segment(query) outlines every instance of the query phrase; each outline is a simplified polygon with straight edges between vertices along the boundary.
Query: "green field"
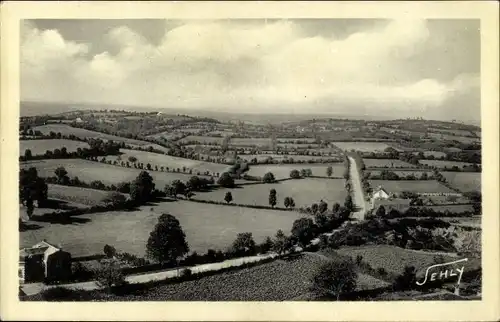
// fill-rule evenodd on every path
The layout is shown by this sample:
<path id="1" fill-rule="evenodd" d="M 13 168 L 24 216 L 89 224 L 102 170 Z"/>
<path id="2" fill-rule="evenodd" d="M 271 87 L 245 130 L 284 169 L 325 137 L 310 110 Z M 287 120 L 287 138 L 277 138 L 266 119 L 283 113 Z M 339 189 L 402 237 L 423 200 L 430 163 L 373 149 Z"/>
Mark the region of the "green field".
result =
<path id="1" fill-rule="evenodd" d="M 78 148 L 89 148 L 90 146 L 85 142 L 76 141 L 72 140 L 58 139 L 49 139 L 45 140 L 20 140 L 20 155 L 24 155 L 25 151 L 30 148 L 32 155 L 39 155 L 43 154 L 48 150 L 52 151 L 56 149 L 61 149 L 62 147 L 66 147 L 68 153 L 77 151 Z"/>
<path id="2" fill-rule="evenodd" d="M 106 159 L 111 161 L 118 160 L 127 161 L 130 156 L 136 157 L 138 161 L 137 162 L 146 164 L 149 163 L 154 167 L 154 165 L 172 168 L 181 168 L 185 167 L 193 170 L 193 173 L 199 172 L 203 173 L 208 170 L 210 173 L 217 172 L 222 173 L 229 167 L 226 165 L 194 160 L 149 152 L 125 149 L 121 149 L 122 155 L 118 156 L 107 156 Z"/>
<path id="3" fill-rule="evenodd" d="M 99 180 L 105 184 L 109 185 L 124 182 L 130 182 L 134 180 L 142 170 L 133 168 L 128 168 L 119 166 L 115 166 L 102 163 L 79 159 L 53 159 L 49 160 L 23 162 L 20 164 L 21 168 L 37 167 L 39 177 L 44 177 L 55 176 L 54 172 L 59 166 L 63 166 L 68 172 L 70 178 L 77 176 L 82 181 L 89 183 L 95 180 Z M 165 185 L 176 179 L 187 181 L 193 175 L 178 173 L 148 171 L 153 178 L 157 188 L 162 190 Z"/>
<path id="4" fill-rule="evenodd" d="M 139 255 L 144 255 L 146 243 L 150 233 L 162 213 L 170 213 L 179 220 L 186 235 L 191 251 L 204 252 L 211 248 L 222 250 L 231 245 L 239 232 L 252 232 L 256 242 L 261 242 L 268 236 L 274 236 L 279 228 L 289 234 L 293 221 L 301 217 L 298 212 L 255 209 L 198 203 L 186 201 L 165 202 L 152 206 L 145 206 L 136 211 L 117 211 L 84 215 L 76 217 L 88 221 L 82 224 L 69 224 L 63 225 L 32 221 L 42 228 L 21 233 L 21 247 L 30 246 L 45 238 L 50 242 L 59 243 L 74 256 L 88 255 L 102 252 L 105 244 L 114 245 L 119 251 L 124 251 Z"/>
<path id="5" fill-rule="evenodd" d="M 473 164 L 471 163 L 454 161 L 450 161 L 432 160 L 420 160 L 419 163 L 430 166 L 433 166 L 439 168 L 447 167 L 449 168 L 455 166 L 456 166 L 461 169 L 465 166 L 470 166 Z"/>
<path id="6" fill-rule="evenodd" d="M 291 154 L 287 155 L 277 154 L 240 154 L 239 157 L 245 160 L 250 161 L 255 158 L 256 158 L 258 162 L 264 161 L 269 158 L 273 158 L 271 159 L 276 161 L 287 160 L 291 160 L 299 162 L 303 161 L 306 162 L 310 160 L 323 160 L 336 159 L 340 157 L 335 154 L 331 156 L 323 156 L 301 155 L 297 155 Z"/>
<path id="7" fill-rule="evenodd" d="M 371 187 L 375 189 L 379 186 L 383 188 L 389 193 L 399 193 L 403 191 L 409 191 L 417 193 L 454 193 L 454 191 L 450 189 L 436 181 L 432 180 L 418 181 L 411 181 L 407 180 L 403 181 L 383 180 L 370 180 Z"/>
<path id="8" fill-rule="evenodd" d="M 364 152 L 384 152 L 384 151 L 387 147 L 391 147 L 388 144 L 379 142 L 333 142 L 334 145 L 343 150 L 351 151 L 353 149 L 357 151 Z"/>
<path id="9" fill-rule="evenodd" d="M 394 246 L 384 245 L 369 245 L 371 246 L 343 247 L 335 251 L 340 254 L 350 256 L 354 259 L 359 255 L 363 256 L 363 260 L 369 263 L 375 269 L 382 267 L 389 273 L 400 274 L 403 272 L 405 266 L 414 266 L 420 274 L 429 266 L 433 264 L 435 255 L 430 252 L 415 251 Z M 456 260 L 456 257 L 445 256 L 445 260 Z"/>
<path id="10" fill-rule="evenodd" d="M 273 173 L 276 179 L 290 178 L 290 172 L 295 169 L 300 171 L 302 169 L 311 169 L 314 177 L 315 176 L 327 177 L 326 171 L 327 167 L 331 166 L 333 171 L 332 173 L 332 177 L 342 177 L 345 169 L 344 165 L 341 163 L 335 163 L 333 164 L 286 164 L 276 165 L 272 164 L 260 165 L 251 165 L 250 170 L 246 173 L 252 176 L 262 177 L 265 173 L 269 172 Z"/>
<path id="11" fill-rule="evenodd" d="M 233 203 L 241 204 L 260 205 L 269 206 L 268 199 L 270 189 L 275 189 L 277 193 L 277 207 L 284 207 L 284 197 L 293 197 L 296 207 L 307 207 L 314 203 L 319 203 L 321 199 L 328 203 L 330 209 L 335 202 L 343 204 L 346 196 L 346 192 L 343 179 L 328 179 L 309 178 L 305 179 L 289 180 L 271 184 L 259 184 L 245 185 L 231 189 L 220 188 L 209 192 L 196 193 L 195 199 L 211 200 L 223 202 L 226 192 L 230 191 L 233 197 Z"/>
<path id="12" fill-rule="evenodd" d="M 105 140 L 112 140 L 116 142 L 125 142 L 125 144 L 129 144 L 138 146 L 142 146 L 150 144 L 150 143 L 143 141 L 125 138 L 107 134 L 69 126 L 62 124 L 49 124 L 47 125 L 38 126 L 33 128 L 34 131 L 38 130 L 42 132 L 44 135 L 48 135 L 51 131 L 56 133 L 60 132 L 62 135 L 66 135 L 68 136 L 72 134 L 78 137 L 85 138 L 99 138 Z"/>
<path id="13" fill-rule="evenodd" d="M 191 135 L 178 140 L 177 142 L 181 144 L 186 144 L 187 142 L 194 141 L 198 142 L 202 144 L 210 143 L 215 144 L 220 144 L 224 141 L 222 137 L 213 137 L 199 136 Z"/>
<path id="14" fill-rule="evenodd" d="M 472 191 L 481 191 L 481 173 L 463 172 L 442 172 L 443 175 L 450 184 L 453 187 L 463 192 Z"/>
<path id="15" fill-rule="evenodd" d="M 232 138 L 229 144 L 232 146 L 249 146 L 266 147 L 270 147 L 271 145 L 271 139 L 269 138 Z"/>
<path id="16" fill-rule="evenodd" d="M 398 159 L 368 159 L 364 158 L 363 161 L 367 169 L 368 168 L 386 167 L 393 168 L 391 167 L 402 168 L 416 168 L 418 167 L 407 162 L 402 161 Z"/>

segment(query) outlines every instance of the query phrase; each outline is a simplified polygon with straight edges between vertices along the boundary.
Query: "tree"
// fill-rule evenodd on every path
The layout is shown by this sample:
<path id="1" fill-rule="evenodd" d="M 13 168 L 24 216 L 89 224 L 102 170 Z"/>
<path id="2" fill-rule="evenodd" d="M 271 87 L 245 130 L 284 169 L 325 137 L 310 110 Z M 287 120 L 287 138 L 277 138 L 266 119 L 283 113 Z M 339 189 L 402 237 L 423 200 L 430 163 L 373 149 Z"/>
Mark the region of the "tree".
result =
<path id="1" fill-rule="evenodd" d="M 119 263 L 115 260 L 107 260 L 102 262 L 100 267 L 96 272 L 96 282 L 99 287 L 104 288 L 108 291 L 113 287 L 125 285 L 126 283 L 125 277 L 122 272 Z"/>
<path id="2" fill-rule="evenodd" d="M 352 212 L 354 207 L 353 200 L 352 202 L 352 197 L 349 195 L 347 195 L 345 199 L 344 206 L 349 212 Z"/>
<path id="3" fill-rule="evenodd" d="M 186 185 L 181 181 L 179 180 L 175 180 L 171 182 L 172 192 L 174 197 L 175 197 L 180 194 L 182 195 L 185 194 L 185 193 L 187 189 Z"/>
<path id="4" fill-rule="evenodd" d="M 269 195 L 269 205 L 274 208 L 274 207 L 277 203 L 277 198 L 276 191 L 275 189 L 271 189 Z"/>
<path id="5" fill-rule="evenodd" d="M 32 216 L 34 211 L 34 205 L 33 200 L 31 197 L 26 200 L 26 210 L 28 218 L 31 219 Z"/>
<path id="6" fill-rule="evenodd" d="M 252 233 L 248 232 L 244 233 L 239 233 L 236 238 L 232 245 L 231 251 L 237 256 L 243 256 L 254 255 L 255 253 L 255 247 L 256 245 L 254 240 L 253 239 Z"/>
<path id="7" fill-rule="evenodd" d="M 314 275 L 312 279 L 312 291 L 318 295 L 322 296 L 327 295 L 333 295 L 338 301 L 341 294 L 351 292 L 355 290 L 357 283 L 357 274 L 354 263 L 350 260 L 343 261 L 334 261 L 323 264 Z"/>
<path id="8" fill-rule="evenodd" d="M 58 183 L 67 183 L 69 180 L 68 173 L 64 167 L 59 167 L 54 171 L 57 177 Z"/>
<path id="9" fill-rule="evenodd" d="M 381 205 L 381 207 L 380 205 L 376 212 L 376 217 L 381 217 L 379 218 L 385 217 L 386 213 L 385 207 Z"/>
<path id="10" fill-rule="evenodd" d="M 130 190 L 131 197 L 133 201 L 140 202 L 145 202 L 149 200 L 152 196 L 152 191 L 154 190 L 155 184 L 153 183 L 153 179 L 149 173 L 145 171 L 141 171 L 141 172 L 131 185 Z"/>
<path id="11" fill-rule="evenodd" d="M 416 288 L 416 271 L 415 267 L 411 266 L 405 266 L 404 269 L 403 273 L 397 277 L 393 284 L 393 288 L 395 291 L 399 291 L 408 290 Z"/>
<path id="12" fill-rule="evenodd" d="M 26 149 L 24 154 L 25 160 L 30 160 L 32 157 L 32 153 L 30 149 Z"/>
<path id="13" fill-rule="evenodd" d="M 229 192 L 226 192 L 224 200 L 229 204 L 233 200 L 232 193 L 228 191 Z"/>
<path id="14" fill-rule="evenodd" d="M 314 203 L 311 205 L 311 207 L 312 213 L 315 214 L 317 213 L 319 208 L 318 204 Z"/>
<path id="15" fill-rule="evenodd" d="M 311 218 L 300 218 L 295 220 L 291 230 L 292 236 L 296 237 L 301 245 L 302 246 L 306 246 L 316 235 L 317 226 L 316 226 Z"/>
<path id="16" fill-rule="evenodd" d="M 272 183 L 276 181 L 276 180 L 273 173 L 269 172 L 267 172 L 263 177 L 262 181 L 265 183 Z"/>
<path id="17" fill-rule="evenodd" d="M 259 245 L 260 252 L 262 253 L 266 253 L 273 249 L 273 243 L 272 239 L 268 236 L 264 241 L 264 242 Z"/>
<path id="18" fill-rule="evenodd" d="M 285 197 L 284 202 L 285 209 L 286 207 L 287 209 L 290 205 L 290 200 L 291 198 L 289 197 Z"/>
<path id="19" fill-rule="evenodd" d="M 294 199 L 290 197 L 290 201 L 289 206 L 291 208 L 295 208 L 295 204 Z"/>
<path id="20" fill-rule="evenodd" d="M 318 207 L 318 211 L 321 213 L 323 213 L 327 211 L 328 209 L 328 204 L 322 200 L 321 200 Z"/>
<path id="21" fill-rule="evenodd" d="M 284 253 L 287 249 L 287 238 L 283 231 L 281 229 L 279 230 L 278 230 L 275 236 L 273 243 L 273 251 L 274 251 L 280 255 Z"/>
<path id="22" fill-rule="evenodd" d="M 133 156 L 129 156 L 128 160 L 132 163 L 135 163 L 137 160 L 137 158 Z"/>
<path id="23" fill-rule="evenodd" d="M 225 173 L 222 173 L 217 182 L 220 186 L 228 188 L 230 188 L 234 187 L 234 180 L 232 176 L 227 172 L 223 172 Z"/>
<path id="24" fill-rule="evenodd" d="M 173 216 L 169 214 L 162 214 L 159 218 L 157 223 L 151 233 L 147 242 L 146 251 L 148 257 L 162 264 L 169 263 L 176 263 L 183 256 L 189 252 L 189 248 L 185 234 L 178 220 Z"/>
<path id="25" fill-rule="evenodd" d="M 333 169 L 332 166 L 328 166 L 326 170 L 326 173 L 328 177 L 331 177 L 333 173 Z"/>
<path id="26" fill-rule="evenodd" d="M 111 204 L 111 205 L 116 206 L 124 204 L 126 201 L 126 197 L 122 194 L 118 192 L 114 191 L 109 193 L 108 193 L 106 197 L 103 200 L 104 203 Z"/>
<path id="27" fill-rule="evenodd" d="M 291 170 L 290 174 L 290 178 L 297 179 L 301 178 L 301 175 L 299 171 L 295 169 L 293 170 Z"/>
<path id="28" fill-rule="evenodd" d="M 335 214 L 336 213 L 338 212 L 340 208 L 340 204 L 338 203 L 334 203 L 333 208 L 332 206 L 332 210 Z"/>
<path id="29" fill-rule="evenodd" d="M 114 247 L 107 244 L 106 244 L 103 249 L 103 251 L 106 256 L 106 257 L 111 258 L 115 256 L 117 252 L 115 248 Z"/>

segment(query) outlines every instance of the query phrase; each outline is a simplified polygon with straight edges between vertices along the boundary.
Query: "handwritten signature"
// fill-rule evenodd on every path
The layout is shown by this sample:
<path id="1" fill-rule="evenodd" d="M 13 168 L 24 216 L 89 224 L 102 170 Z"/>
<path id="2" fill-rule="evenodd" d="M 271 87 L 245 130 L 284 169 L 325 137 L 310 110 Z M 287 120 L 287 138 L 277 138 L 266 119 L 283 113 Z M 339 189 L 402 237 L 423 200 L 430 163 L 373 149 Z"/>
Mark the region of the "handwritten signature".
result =
<path id="1" fill-rule="evenodd" d="M 428 280 L 431 281 L 442 280 L 446 279 L 450 277 L 458 276 L 457 285 L 459 285 L 464 271 L 464 266 L 448 269 L 441 269 L 437 272 L 433 272 L 429 278 L 429 272 L 434 268 L 465 262 L 469 259 L 466 258 L 462 259 L 456 261 L 438 264 L 430 266 L 426 269 L 425 277 L 423 281 L 419 282 L 417 280 L 416 284 L 420 286 L 424 285 Z"/>

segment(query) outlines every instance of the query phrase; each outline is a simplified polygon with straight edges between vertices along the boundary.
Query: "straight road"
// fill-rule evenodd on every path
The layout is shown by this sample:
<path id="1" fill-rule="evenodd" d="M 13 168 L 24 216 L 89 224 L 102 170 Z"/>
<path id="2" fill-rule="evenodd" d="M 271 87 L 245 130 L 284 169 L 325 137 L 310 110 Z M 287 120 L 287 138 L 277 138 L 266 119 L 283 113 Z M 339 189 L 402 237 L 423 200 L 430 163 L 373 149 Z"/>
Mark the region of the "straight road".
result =
<path id="1" fill-rule="evenodd" d="M 355 207 L 359 209 L 355 212 L 353 212 L 353 218 L 364 221 L 367 209 L 362 188 L 360 174 L 354 158 L 348 156 L 350 164 L 350 178 L 352 190 L 352 196 Z"/>

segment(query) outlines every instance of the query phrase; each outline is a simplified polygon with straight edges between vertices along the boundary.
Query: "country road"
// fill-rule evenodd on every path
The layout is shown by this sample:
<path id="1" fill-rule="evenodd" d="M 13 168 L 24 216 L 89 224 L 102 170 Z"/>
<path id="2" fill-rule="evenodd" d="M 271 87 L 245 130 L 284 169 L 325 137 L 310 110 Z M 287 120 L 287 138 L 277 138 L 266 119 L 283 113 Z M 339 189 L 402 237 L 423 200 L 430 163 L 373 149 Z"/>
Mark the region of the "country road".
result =
<path id="1" fill-rule="evenodd" d="M 355 207 L 359 209 L 355 212 L 353 212 L 353 218 L 360 220 L 364 220 L 366 214 L 367 208 L 362 188 L 360 175 L 354 158 L 348 156 L 350 164 L 350 179 L 353 193 L 352 194 L 353 202 Z"/>

